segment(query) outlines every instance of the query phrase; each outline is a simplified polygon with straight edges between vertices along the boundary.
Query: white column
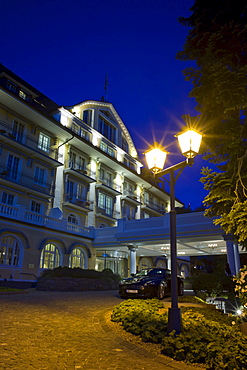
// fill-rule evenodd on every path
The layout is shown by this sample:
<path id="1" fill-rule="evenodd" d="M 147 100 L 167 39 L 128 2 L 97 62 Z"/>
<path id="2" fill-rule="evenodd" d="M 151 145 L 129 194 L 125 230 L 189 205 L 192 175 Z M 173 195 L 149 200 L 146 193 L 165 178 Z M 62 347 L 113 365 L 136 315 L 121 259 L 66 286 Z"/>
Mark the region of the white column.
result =
<path id="1" fill-rule="evenodd" d="M 238 274 L 240 267 L 240 260 L 239 251 L 238 244 L 239 243 L 235 242 L 233 244 L 234 253 L 235 261 L 235 266 L 236 274 Z"/>
<path id="2" fill-rule="evenodd" d="M 131 245 L 129 246 L 128 247 L 128 248 L 130 252 L 130 275 L 132 274 L 136 274 L 136 250 L 139 248 L 132 245 Z"/>
<path id="3" fill-rule="evenodd" d="M 232 275 L 236 275 L 236 270 L 234 245 L 234 240 L 232 236 L 230 235 L 225 235 L 223 236 L 226 243 L 227 255 L 227 260 L 229 264 L 231 272 Z"/>

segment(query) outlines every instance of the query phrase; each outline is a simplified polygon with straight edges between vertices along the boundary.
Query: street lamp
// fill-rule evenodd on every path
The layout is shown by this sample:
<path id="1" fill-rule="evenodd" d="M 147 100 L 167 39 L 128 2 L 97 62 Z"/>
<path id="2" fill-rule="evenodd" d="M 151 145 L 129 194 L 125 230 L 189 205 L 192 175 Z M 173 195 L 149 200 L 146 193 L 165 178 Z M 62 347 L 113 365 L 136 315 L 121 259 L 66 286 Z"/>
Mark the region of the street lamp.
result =
<path id="1" fill-rule="evenodd" d="M 201 142 L 202 136 L 200 133 L 192 129 L 187 129 L 174 136 L 178 138 L 179 143 L 182 153 L 186 158 L 186 160 L 163 170 L 163 169 L 167 153 L 158 143 L 154 143 L 154 145 L 145 152 L 146 159 L 149 169 L 151 169 L 155 177 L 159 178 L 169 173 L 170 199 L 170 246 L 171 268 L 171 308 L 169 308 L 168 317 L 168 323 L 167 332 L 168 334 L 174 330 L 178 335 L 182 330 L 182 326 L 181 313 L 178 307 L 178 297 L 177 274 L 177 252 L 176 229 L 175 193 L 175 182 L 183 170 L 187 165 L 192 166 L 194 162 L 194 157 L 198 154 Z M 180 170 L 175 177 L 173 173 L 177 170 Z"/>

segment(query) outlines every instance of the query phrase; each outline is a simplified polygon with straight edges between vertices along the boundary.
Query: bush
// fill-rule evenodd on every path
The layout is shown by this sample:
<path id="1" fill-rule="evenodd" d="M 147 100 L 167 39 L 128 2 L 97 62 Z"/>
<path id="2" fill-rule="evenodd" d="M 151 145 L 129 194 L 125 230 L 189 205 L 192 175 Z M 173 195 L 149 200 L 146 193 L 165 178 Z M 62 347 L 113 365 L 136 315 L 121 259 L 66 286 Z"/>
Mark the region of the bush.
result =
<path id="1" fill-rule="evenodd" d="M 192 288 L 197 295 L 204 296 L 199 293 L 205 293 L 205 296 L 226 296 L 230 298 L 234 295 L 234 284 L 231 276 L 220 275 L 216 273 L 204 273 L 197 275 L 193 276 L 191 279 Z"/>
<path id="2" fill-rule="evenodd" d="M 238 327 L 232 324 L 233 317 L 224 314 L 213 307 L 204 303 L 202 307 L 181 307 L 183 326 L 183 333 L 176 336 L 172 333 L 166 335 L 167 322 L 168 318 L 167 312 L 159 315 L 158 310 L 164 306 L 163 303 L 156 299 L 151 300 L 128 300 L 115 307 L 112 313 L 112 320 L 121 323 L 124 329 L 136 335 L 139 335 L 145 341 L 157 343 L 161 343 L 163 354 L 179 361 L 185 361 L 191 363 L 200 363 L 206 365 L 206 369 L 222 370 L 220 369 L 235 370 L 241 370 L 247 367 L 246 350 L 247 352 L 247 337 L 243 336 Z M 186 302 L 186 296 L 182 299 Z"/>
<path id="3" fill-rule="evenodd" d="M 103 270 L 102 272 L 91 269 L 74 268 L 64 267 L 58 267 L 51 270 L 50 269 L 46 270 L 41 274 L 40 278 L 51 277 L 62 277 L 81 278 L 94 279 L 109 278 L 113 280 L 120 280 L 120 276 L 116 274 L 113 273 L 112 270 L 108 269 Z"/>

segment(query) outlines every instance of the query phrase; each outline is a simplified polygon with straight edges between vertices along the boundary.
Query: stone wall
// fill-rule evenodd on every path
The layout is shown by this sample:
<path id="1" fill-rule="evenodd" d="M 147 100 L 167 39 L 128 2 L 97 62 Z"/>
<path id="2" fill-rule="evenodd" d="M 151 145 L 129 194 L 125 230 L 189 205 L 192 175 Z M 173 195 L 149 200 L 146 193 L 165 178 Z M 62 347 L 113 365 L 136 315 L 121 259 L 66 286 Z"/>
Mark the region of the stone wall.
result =
<path id="1" fill-rule="evenodd" d="M 119 282 L 109 278 L 95 279 L 78 278 L 64 277 L 47 277 L 49 276 L 43 278 L 39 278 L 37 284 L 37 290 L 44 291 L 96 291 L 113 290 L 117 290 Z"/>

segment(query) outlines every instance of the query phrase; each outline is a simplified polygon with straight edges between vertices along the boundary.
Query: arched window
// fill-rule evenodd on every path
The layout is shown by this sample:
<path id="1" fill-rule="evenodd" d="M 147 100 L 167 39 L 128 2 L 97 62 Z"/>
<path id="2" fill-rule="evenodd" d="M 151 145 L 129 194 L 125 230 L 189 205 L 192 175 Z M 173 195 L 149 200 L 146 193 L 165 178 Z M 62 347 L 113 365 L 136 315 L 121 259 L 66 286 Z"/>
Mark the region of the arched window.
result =
<path id="1" fill-rule="evenodd" d="M 15 237 L 8 235 L 9 236 L 4 236 L 0 238 L 0 265 L 17 266 L 20 264 L 20 248 L 18 242 L 18 241 Z"/>
<path id="2" fill-rule="evenodd" d="M 45 269 L 53 269 L 60 266 L 60 256 L 58 248 L 53 244 L 49 243 L 50 244 L 46 244 L 44 248 L 42 249 L 40 261 L 40 268 Z"/>
<path id="3" fill-rule="evenodd" d="M 68 217 L 68 222 L 74 224 L 78 224 L 76 217 L 74 214 L 70 214 Z"/>
<path id="4" fill-rule="evenodd" d="M 69 267 L 74 268 L 85 268 L 85 258 L 83 250 L 80 248 L 78 247 L 73 249 L 70 256 Z"/>

